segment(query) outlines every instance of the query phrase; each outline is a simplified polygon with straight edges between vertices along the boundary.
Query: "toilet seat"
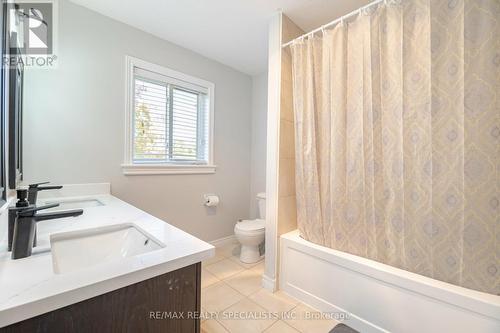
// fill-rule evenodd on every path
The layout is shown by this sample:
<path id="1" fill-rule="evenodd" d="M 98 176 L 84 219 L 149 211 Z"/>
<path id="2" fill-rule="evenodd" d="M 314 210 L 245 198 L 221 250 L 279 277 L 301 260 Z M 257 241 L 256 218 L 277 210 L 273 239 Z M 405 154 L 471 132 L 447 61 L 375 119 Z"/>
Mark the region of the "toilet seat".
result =
<path id="1" fill-rule="evenodd" d="M 257 219 L 253 220 L 243 220 L 235 224 L 235 229 L 244 234 L 262 233 L 265 229 L 265 220 L 261 219 Z"/>

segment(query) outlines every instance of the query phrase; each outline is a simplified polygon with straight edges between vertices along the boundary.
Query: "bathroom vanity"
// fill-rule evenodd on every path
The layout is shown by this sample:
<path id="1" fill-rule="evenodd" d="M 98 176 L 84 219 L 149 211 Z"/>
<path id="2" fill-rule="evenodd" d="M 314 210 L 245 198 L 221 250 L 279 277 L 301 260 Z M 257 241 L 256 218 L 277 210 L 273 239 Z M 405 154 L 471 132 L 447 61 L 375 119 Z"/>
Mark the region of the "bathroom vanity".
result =
<path id="1" fill-rule="evenodd" d="M 6 220 L 4 211 L 0 219 L 0 332 L 112 332 L 116 331 L 145 332 L 199 332 L 201 262 L 214 254 L 214 247 L 110 195 L 109 184 L 66 185 L 63 190 L 51 191 L 52 198 L 39 198 L 42 203 L 61 202 L 61 209 L 83 207 L 83 216 L 41 222 L 38 226 L 38 243 L 30 257 L 12 261 L 7 250 Z"/>

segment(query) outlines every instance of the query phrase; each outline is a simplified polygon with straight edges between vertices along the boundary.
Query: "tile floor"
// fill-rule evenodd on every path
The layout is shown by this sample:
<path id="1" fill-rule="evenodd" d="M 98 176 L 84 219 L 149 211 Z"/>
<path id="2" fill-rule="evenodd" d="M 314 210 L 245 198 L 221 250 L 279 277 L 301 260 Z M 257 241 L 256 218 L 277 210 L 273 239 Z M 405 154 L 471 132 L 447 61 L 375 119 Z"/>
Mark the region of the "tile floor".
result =
<path id="1" fill-rule="evenodd" d="M 281 292 L 271 293 L 261 287 L 261 280 L 264 269 L 264 260 L 254 264 L 243 264 L 238 260 L 239 246 L 235 244 L 230 244 L 216 249 L 216 256 L 202 263 L 202 312 L 206 315 L 201 324 L 201 332 L 206 333 L 251 333 L 255 332 L 278 333 L 298 332 L 305 333 L 325 333 L 330 331 L 338 322 L 332 319 L 307 319 L 313 316 L 317 318 L 321 314 Z"/>

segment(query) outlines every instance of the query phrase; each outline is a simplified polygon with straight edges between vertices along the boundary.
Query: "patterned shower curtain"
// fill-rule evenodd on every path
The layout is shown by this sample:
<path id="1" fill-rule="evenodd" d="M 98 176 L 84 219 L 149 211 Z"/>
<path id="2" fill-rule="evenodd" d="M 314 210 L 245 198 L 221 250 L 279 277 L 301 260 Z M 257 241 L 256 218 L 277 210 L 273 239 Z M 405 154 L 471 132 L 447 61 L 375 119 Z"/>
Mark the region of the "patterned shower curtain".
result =
<path id="1" fill-rule="evenodd" d="M 500 0 L 393 0 L 361 13 L 354 19 L 325 30 L 322 35 L 297 41 L 292 46 L 296 152 L 297 219 L 301 235 L 312 242 L 371 259 L 446 282 L 493 294 L 500 294 L 500 52 Z"/>

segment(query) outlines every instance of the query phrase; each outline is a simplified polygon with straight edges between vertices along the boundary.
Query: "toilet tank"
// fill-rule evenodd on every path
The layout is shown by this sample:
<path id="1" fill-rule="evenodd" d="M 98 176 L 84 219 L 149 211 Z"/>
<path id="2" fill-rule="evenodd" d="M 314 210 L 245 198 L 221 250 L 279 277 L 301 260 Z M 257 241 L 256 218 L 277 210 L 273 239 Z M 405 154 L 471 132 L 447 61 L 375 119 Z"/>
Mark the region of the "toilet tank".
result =
<path id="1" fill-rule="evenodd" d="M 265 219 L 266 211 L 266 194 L 263 192 L 257 194 L 258 207 L 259 211 L 259 218 L 264 219 Z"/>

